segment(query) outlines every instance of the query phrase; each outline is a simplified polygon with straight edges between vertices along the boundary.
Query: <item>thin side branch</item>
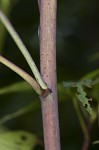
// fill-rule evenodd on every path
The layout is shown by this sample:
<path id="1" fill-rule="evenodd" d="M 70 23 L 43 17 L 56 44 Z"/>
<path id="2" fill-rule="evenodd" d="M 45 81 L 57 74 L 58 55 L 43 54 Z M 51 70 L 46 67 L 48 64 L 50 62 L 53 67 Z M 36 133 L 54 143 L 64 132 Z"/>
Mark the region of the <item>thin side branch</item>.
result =
<path id="1" fill-rule="evenodd" d="M 13 27 L 8 19 L 0 9 L 0 21 L 4 24 L 5 28 L 6 28 L 13 39 L 19 48 L 25 58 L 29 65 L 37 81 L 43 89 L 47 89 L 47 85 L 45 83 L 42 79 L 37 67 L 36 66 L 32 58 L 27 49 L 23 43 L 21 39 Z"/>
<path id="2" fill-rule="evenodd" d="M 80 125 L 84 135 L 84 139 L 89 139 L 89 135 L 88 131 L 87 126 L 83 117 L 79 108 L 77 100 L 76 100 L 74 96 L 73 101 L 73 105 L 75 109 L 77 116 L 79 120 Z"/>
<path id="3" fill-rule="evenodd" d="M 0 62 L 15 72 L 25 80 L 29 83 L 36 92 L 38 95 L 42 95 L 43 91 L 43 90 L 39 85 L 30 75 L 20 68 L 8 60 L 2 56 L 0 54 Z"/>

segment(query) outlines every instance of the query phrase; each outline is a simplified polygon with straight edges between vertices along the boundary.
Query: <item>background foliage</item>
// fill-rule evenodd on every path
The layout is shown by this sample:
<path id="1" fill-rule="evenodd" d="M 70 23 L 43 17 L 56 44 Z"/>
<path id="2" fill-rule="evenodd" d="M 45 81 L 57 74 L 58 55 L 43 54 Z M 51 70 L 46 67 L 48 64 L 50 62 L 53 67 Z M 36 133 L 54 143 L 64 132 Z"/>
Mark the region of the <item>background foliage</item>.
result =
<path id="1" fill-rule="evenodd" d="M 98 20 L 99 12 L 99 6 L 97 0 L 92 1 L 86 0 L 58 0 L 57 21 L 57 64 L 58 84 L 59 110 L 60 124 L 61 142 L 62 150 L 81 150 L 84 140 L 88 135 L 90 138 L 89 150 L 97 150 L 99 147 L 99 144 L 93 145 L 91 143 L 99 139 L 99 126 L 98 122 L 99 97 L 99 45 L 99 18 Z M 5 130 L 5 125 L 7 130 L 25 130 L 32 133 L 36 140 L 34 140 L 35 150 L 39 149 L 43 150 L 43 137 L 42 124 L 40 102 L 38 97 L 28 84 L 24 82 L 21 78 L 9 69 L 4 66 L 0 64 L 0 118 L 1 131 Z M 38 37 L 39 15 L 37 0 L 0 0 L 0 7 L 10 19 L 13 25 L 21 37 L 23 41 L 27 47 L 30 53 L 33 57 L 39 69 L 39 42 Z M 32 75 L 32 74 L 25 60 L 15 44 L 12 39 L 6 31 L 2 24 L 0 22 L 0 53 L 7 58 Z M 82 79 L 91 79 L 93 82 L 92 88 L 85 88 L 88 98 L 92 98 L 93 100 L 90 104 L 94 112 L 94 117 L 91 117 L 77 100 L 75 96 L 76 90 L 75 88 L 67 88 L 63 86 L 63 81 L 74 81 L 76 82 Z"/>

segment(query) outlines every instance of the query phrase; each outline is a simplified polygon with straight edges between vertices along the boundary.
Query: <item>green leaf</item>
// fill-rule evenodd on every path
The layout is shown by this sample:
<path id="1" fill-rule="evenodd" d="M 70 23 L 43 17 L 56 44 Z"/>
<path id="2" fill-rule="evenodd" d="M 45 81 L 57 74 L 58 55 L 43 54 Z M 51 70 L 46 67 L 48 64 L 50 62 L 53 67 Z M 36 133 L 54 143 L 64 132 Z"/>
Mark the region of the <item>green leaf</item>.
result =
<path id="1" fill-rule="evenodd" d="M 59 101 L 61 101 L 68 100 L 71 96 L 72 92 L 71 91 L 69 87 L 66 91 L 65 88 L 66 87 L 62 87 L 64 86 L 60 83 L 56 84 L 58 85 L 58 91 Z"/>
<path id="2" fill-rule="evenodd" d="M 91 87 L 92 83 L 92 80 L 90 79 L 86 79 L 88 80 L 83 80 L 76 82 L 63 82 L 63 85 L 66 87 L 77 87 L 79 84 L 82 85 L 89 87 Z"/>
<path id="3" fill-rule="evenodd" d="M 85 96 L 87 95 L 83 88 L 83 86 L 87 86 L 87 87 L 91 88 L 92 84 L 92 80 L 88 79 L 89 80 L 83 80 L 76 82 L 63 82 L 63 85 L 66 87 L 70 87 L 77 88 L 77 92 L 76 95 L 78 99 L 86 109 L 90 115 L 93 115 L 93 111 L 90 105 L 89 101 L 92 101 L 92 99 L 89 99 Z"/>
<path id="4" fill-rule="evenodd" d="M 76 82 L 70 82 L 72 81 L 68 82 L 63 82 L 64 87 L 76 87 Z"/>
<path id="5" fill-rule="evenodd" d="M 8 131 L 7 127 L 6 127 L 2 125 L 0 125 L 0 134 Z"/>
<path id="6" fill-rule="evenodd" d="M 21 82 L 15 83 L 0 89 L 0 95 L 11 93 L 16 92 L 20 92 L 32 90 L 32 88 L 26 83 L 28 82 L 22 81 Z"/>
<path id="7" fill-rule="evenodd" d="M 99 140 L 95 141 L 94 140 L 93 144 L 99 144 Z"/>
<path id="8" fill-rule="evenodd" d="M 5 132 L 1 134 L 0 135 L 0 150 L 32 150 L 36 143 L 36 137 L 32 134 L 28 132 L 24 131 L 7 131 L 9 132 Z"/>
<path id="9" fill-rule="evenodd" d="M 90 115 L 93 115 L 93 111 L 90 105 L 89 101 L 92 101 L 92 99 L 89 99 L 85 96 L 87 95 L 82 86 L 80 85 L 77 86 L 77 92 L 80 94 L 76 94 L 77 98 L 79 99 L 82 104 L 86 109 Z"/>
<path id="10" fill-rule="evenodd" d="M 88 87 L 91 88 L 92 86 L 92 80 L 89 79 L 85 80 L 80 80 L 82 81 L 78 82 L 78 86 L 79 84 L 83 86 L 83 85 Z"/>
<path id="11" fill-rule="evenodd" d="M 89 61 L 91 62 L 95 61 L 99 59 L 99 52 L 96 52 L 96 53 L 90 56 L 89 57 Z"/>
<path id="12" fill-rule="evenodd" d="M 85 75 L 82 79 L 82 80 L 91 79 L 91 80 L 97 77 L 98 75 L 99 77 L 99 69 L 96 70 L 91 72 Z"/>
<path id="13" fill-rule="evenodd" d="M 32 110 L 33 110 L 33 109 L 36 105 L 35 104 L 37 103 L 31 103 L 26 106 L 16 111 L 6 115 L 4 117 L 0 118 L 0 125 L 1 125 L 7 122 L 8 121 L 9 121 L 16 118 L 17 117 L 18 117 Z"/>

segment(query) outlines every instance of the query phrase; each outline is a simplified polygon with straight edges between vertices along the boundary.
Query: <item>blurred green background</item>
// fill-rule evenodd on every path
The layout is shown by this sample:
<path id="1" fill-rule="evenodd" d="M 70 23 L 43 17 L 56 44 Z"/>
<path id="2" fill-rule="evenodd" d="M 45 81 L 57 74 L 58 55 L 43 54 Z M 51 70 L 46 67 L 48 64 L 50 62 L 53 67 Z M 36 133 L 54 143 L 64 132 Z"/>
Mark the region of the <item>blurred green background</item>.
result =
<path id="1" fill-rule="evenodd" d="M 70 91 L 66 90 L 62 85 L 61 81 L 77 81 L 86 74 L 99 68 L 99 2 L 96 0 L 58 0 L 57 19 L 57 64 L 58 86 L 59 108 L 60 127 L 61 143 L 62 150 L 81 150 L 84 140 L 83 133 L 73 104 L 72 97 L 68 96 Z M 27 108 L 23 115 L 20 116 L 5 122 L 4 123 L 5 126 L 12 130 L 24 130 L 32 132 L 41 141 L 43 141 L 43 134 L 42 125 L 41 110 L 40 101 L 38 97 L 28 84 L 23 82 L 22 78 L 6 67 L 0 64 L 0 118 L 2 118 L 8 114 L 16 111 L 20 109 Z M 0 0 L 0 7 L 10 19 L 13 25 L 28 49 L 39 69 L 39 41 L 38 36 L 39 16 L 39 12 L 37 2 L 37 0 Z M 24 58 L 14 42 L 10 36 L 1 23 L 0 24 L 0 54 L 7 58 L 23 69 L 31 75 L 32 75 L 31 71 L 28 66 Z M 91 125 L 90 138 L 90 142 L 88 150 L 99 150 L 99 144 L 93 145 L 92 146 L 92 142 L 99 139 L 99 127 L 97 117 L 92 126 Z M 98 106 L 99 98 L 99 85 L 98 85 L 92 89 L 88 96 L 93 96 L 93 106 Z M 42 142 L 37 142 L 39 143 L 35 146 L 35 150 L 44 150 Z"/>

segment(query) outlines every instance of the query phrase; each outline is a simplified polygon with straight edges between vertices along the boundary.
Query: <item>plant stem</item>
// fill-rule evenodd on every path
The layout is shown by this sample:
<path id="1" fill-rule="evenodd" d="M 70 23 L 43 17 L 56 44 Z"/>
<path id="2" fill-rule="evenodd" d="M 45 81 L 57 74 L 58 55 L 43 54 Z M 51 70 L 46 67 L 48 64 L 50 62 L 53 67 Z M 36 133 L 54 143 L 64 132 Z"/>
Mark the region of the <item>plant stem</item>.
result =
<path id="1" fill-rule="evenodd" d="M 73 99 L 73 104 L 77 115 L 79 120 L 80 125 L 82 129 L 84 135 L 84 139 L 89 139 L 89 135 L 88 131 L 87 126 L 83 117 L 81 113 L 80 109 L 78 105 L 78 103 L 75 97 Z"/>
<path id="2" fill-rule="evenodd" d="M 8 60 L 2 56 L 0 54 L 0 62 L 15 72 L 19 75 L 30 84 L 37 93 L 37 94 L 42 95 L 43 91 L 43 90 L 35 80 L 28 74 L 23 70 Z"/>
<path id="3" fill-rule="evenodd" d="M 88 150 L 89 145 L 90 141 L 90 137 L 89 139 L 84 139 L 84 144 L 83 142 L 82 150 Z"/>
<path id="4" fill-rule="evenodd" d="M 40 7 L 39 5 L 40 11 L 40 59 L 41 73 L 42 77 L 47 84 L 49 89 L 51 89 L 52 93 L 51 91 L 50 93 L 46 98 L 42 97 L 41 98 L 42 115 L 43 121 L 44 139 L 45 146 L 45 150 L 60 150 L 60 138 L 59 129 L 58 110 L 58 103 L 57 94 L 57 90 L 56 67 L 56 9 L 57 7 L 56 0 L 41 0 Z"/>
<path id="5" fill-rule="evenodd" d="M 19 36 L 13 27 L 10 22 L 7 18 L 3 13 L 3 12 L 0 11 L 0 19 L 1 21 L 4 25 L 15 42 L 19 48 L 25 58 L 29 65 L 37 81 L 43 89 L 47 89 L 47 86 L 42 79 L 40 74 L 32 58 L 27 49 L 23 43 Z"/>
<path id="6" fill-rule="evenodd" d="M 81 126 L 83 133 L 84 137 L 84 141 L 82 146 L 82 150 L 88 150 L 89 145 L 90 141 L 90 138 L 87 126 L 87 124 L 86 124 L 84 119 L 79 108 L 77 100 L 76 100 L 74 96 L 73 100 L 73 104 L 76 112 Z"/>

